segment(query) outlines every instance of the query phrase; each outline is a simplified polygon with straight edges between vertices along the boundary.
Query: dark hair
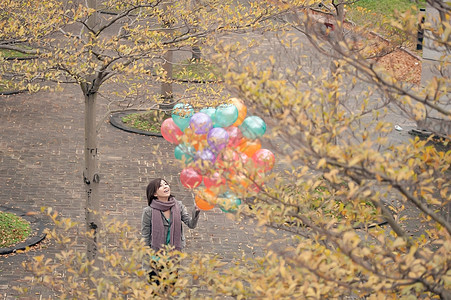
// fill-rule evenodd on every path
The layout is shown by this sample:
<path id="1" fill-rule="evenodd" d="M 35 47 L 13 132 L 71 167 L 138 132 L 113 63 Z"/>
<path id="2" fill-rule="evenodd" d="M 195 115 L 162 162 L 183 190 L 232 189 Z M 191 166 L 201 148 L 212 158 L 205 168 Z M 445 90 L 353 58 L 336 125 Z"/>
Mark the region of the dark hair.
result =
<path id="1" fill-rule="evenodd" d="M 161 181 L 163 181 L 169 184 L 165 179 L 161 178 L 155 178 L 157 179 L 153 179 L 148 185 L 146 191 L 147 199 L 149 207 L 154 199 L 158 199 L 155 195 L 155 194 L 160 187 L 161 183 Z M 173 196 L 172 193 L 169 197 L 170 198 L 174 197 Z"/>

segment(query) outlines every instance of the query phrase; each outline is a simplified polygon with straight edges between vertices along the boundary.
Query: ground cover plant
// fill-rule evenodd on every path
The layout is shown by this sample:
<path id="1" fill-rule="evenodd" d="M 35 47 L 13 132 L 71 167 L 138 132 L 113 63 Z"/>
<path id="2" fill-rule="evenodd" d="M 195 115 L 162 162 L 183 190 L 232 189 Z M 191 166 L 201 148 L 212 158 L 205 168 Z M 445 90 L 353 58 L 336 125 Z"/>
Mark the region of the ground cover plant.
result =
<path id="1" fill-rule="evenodd" d="M 0 212 L 0 248 L 6 248 L 14 245 L 25 240 L 29 236 L 31 232 L 31 228 L 30 223 L 22 218 L 15 215 L 11 213 Z"/>
<path id="2" fill-rule="evenodd" d="M 128 126 L 134 128 L 145 131 L 148 131 L 154 133 L 159 133 L 161 126 L 162 122 L 170 116 L 164 112 L 154 110 L 154 111 L 145 112 L 131 113 L 124 117 L 122 117 L 122 121 Z"/>

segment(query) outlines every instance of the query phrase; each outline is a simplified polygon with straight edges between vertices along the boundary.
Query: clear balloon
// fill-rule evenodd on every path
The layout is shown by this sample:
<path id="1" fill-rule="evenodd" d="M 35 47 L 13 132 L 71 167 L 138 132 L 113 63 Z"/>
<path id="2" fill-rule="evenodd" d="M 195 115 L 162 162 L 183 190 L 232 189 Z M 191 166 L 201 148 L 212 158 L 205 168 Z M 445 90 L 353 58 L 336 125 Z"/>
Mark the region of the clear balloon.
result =
<path id="1" fill-rule="evenodd" d="M 238 146 L 241 140 L 242 136 L 241 132 L 239 128 L 235 126 L 230 126 L 226 128 L 225 129 L 229 136 L 229 138 L 227 146 L 230 147 L 234 147 Z"/>
<path id="2" fill-rule="evenodd" d="M 227 131 L 224 129 L 219 127 L 217 128 L 212 128 L 209 132 L 207 136 L 207 141 L 213 151 L 219 152 L 227 146 L 227 144 L 229 137 Z"/>
<path id="3" fill-rule="evenodd" d="M 179 140 L 183 133 L 182 132 L 179 127 L 175 124 L 172 118 L 167 118 L 169 119 L 164 120 L 162 124 L 160 129 L 161 133 L 165 140 L 169 142 L 174 144 L 178 144 Z"/>
<path id="4" fill-rule="evenodd" d="M 243 122 L 239 127 L 241 131 L 243 136 L 251 140 L 253 140 L 257 138 L 262 136 L 266 131 L 266 123 L 260 117 L 256 116 L 250 116 L 245 118 Z"/>
<path id="5" fill-rule="evenodd" d="M 247 108 L 241 100 L 237 98 L 232 98 L 231 101 L 232 104 L 236 106 L 238 111 L 238 115 L 237 119 L 233 125 L 234 126 L 239 126 L 244 120 L 246 116 L 247 112 Z"/>
<path id="6" fill-rule="evenodd" d="M 219 205 L 220 209 L 224 212 L 229 213 L 237 212 L 235 211 L 237 210 L 239 205 L 241 205 L 241 199 L 240 199 L 235 195 L 227 191 L 219 197 L 217 201 Z"/>
<path id="7" fill-rule="evenodd" d="M 226 127 L 230 126 L 235 123 L 238 117 L 238 110 L 236 106 L 231 104 L 221 104 L 216 108 L 215 119 L 215 127 Z"/>
<path id="8" fill-rule="evenodd" d="M 261 169 L 266 172 L 272 169 L 275 163 L 275 157 L 273 153 L 270 150 L 266 149 L 259 149 L 253 154 L 252 159 L 258 169 Z"/>
<path id="9" fill-rule="evenodd" d="M 184 163 L 189 163 L 192 161 L 195 154 L 195 150 L 192 146 L 184 144 L 180 144 L 176 146 L 174 150 L 174 155 L 176 159 L 181 160 L 186 162 Z"/>
<path id="10" fill-rule="evenodd" d="M 194 114 L 194 110 L 190 104 L 179 103 L 174 106 L 172 115 L 172 119 L 173 119 L 175 124 L 179 127 L 182 132 L 189 126 L 190 120 L 193 114 Z"/>
<path id="11" fill-rule="evenodd" d="M 189 125 L 192 130 L 197 134 L 204 134 L 208 133 L 211 128 L 213 127 L 211 117 L 205 113 L 199 112 L 193 115 L 190 120 Z"/>
<path id="12" fill-rule="evenodd" d="M 202 181 L 202 175 L 201 175 L 193 168 L 186 168 L 181 171 L 180 176 L 181 183 L 186 187 L 192 189 L 193 189 L 200 185 Z"/>

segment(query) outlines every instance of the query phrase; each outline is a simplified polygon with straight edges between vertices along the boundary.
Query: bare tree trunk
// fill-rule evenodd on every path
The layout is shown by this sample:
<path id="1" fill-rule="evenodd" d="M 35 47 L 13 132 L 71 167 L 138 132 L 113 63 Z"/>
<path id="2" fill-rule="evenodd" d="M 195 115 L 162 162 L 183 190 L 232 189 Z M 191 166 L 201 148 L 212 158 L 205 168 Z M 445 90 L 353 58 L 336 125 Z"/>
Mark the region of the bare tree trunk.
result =
<path id="1" fill-rule="evenodd" d="M 201 50 L 200 47 L 200 41 L 198 40 L 195 45 L 192 46 L 192 60 L 198 62 L 201 60 L 202 56 Z"/>
<path id="2" fill-rule="evenodd" d="M 338 41 L 342 41 L 344 38 L 344 25 L 345 13 L 343 0 L 333 0 L 332 3 L 335 9 L 336 13 L 336 30 L 335 30 Z"/>
<path id="3" fill-rule="evenodd" d="M 166 76 L 161 86 L 161 97 L 163 98 L 163 102 L 172 102 L 173 95 L 172 82 L 171 83 L 173 76 L 173 52 L 170 50 L 164 54 L 164 58 L 165 60 L 162 67 Z"/>
<path id="4" fill-rule="evenodd" d="M 97 112 L 96 107 L 97 92 L 99 88 L 100 79 L 93 75 L 92 78 L 87 78 L 87 82 L 80 84 L 85 98 L 85 146 L 84 150 L 85 158 L 85 166 L 83 174 L 86 195 L 85 216 L 87 231 L 93 234 L 87 240 L 87 258 L 96 264 L 97 248 L 98 231 L 100 228 L 99 207 L 100 209 L 99 188 L 100 178 L 98 172 L 97 126 L 96 119 Z M 87 26 L 93 31 L 98 24 L 98 19 L 97 12 L 94 12 L 87 21 Z M 87 6 L 92 9 L 97 10 L 97 0 L 87 0 Z M 92 37 L 88 36 L 89 40 Z"/>
<path id="5" fill-rule="evenodd" d="M 162 109 L 169 109 L 173 107 L 173 91 L 172 87 L 173 69 L 173 53 L 170 49 L 164 53 L 164 61 L 162 66 L 165 76 L 161 85 L 161 97 L 163 101 L 159 106 Z M 169 34 L 173 33 L 171 29 L 172 25 L 170 20 L 164 21 L 164 26 L 167 28 L 166 31 Z M 168 4 L 166 3 L 162 5 L 162 10 L 165 11 L 168 9 Z"/>
<path id="6" fill-rule="evenodd" d="M 87 256 L 89 260 L 95 260 L 97 252 L 97 232 L 100 227 L 99 208 L 100 208 L 99 191 L 99 186 L 100 178 L 98 172 L 98 154 L 97 135 L 96 112 L 96 103 L 97 93 L 90 94 L 89 91 L 85 95 L 85 147 L 84 151 L 85 157 L 85 166 L 83 174 L 86 195 L 85 214 L 87 229 L 89 231 L 93 234 L 91 239 L 87 239 Z"/>

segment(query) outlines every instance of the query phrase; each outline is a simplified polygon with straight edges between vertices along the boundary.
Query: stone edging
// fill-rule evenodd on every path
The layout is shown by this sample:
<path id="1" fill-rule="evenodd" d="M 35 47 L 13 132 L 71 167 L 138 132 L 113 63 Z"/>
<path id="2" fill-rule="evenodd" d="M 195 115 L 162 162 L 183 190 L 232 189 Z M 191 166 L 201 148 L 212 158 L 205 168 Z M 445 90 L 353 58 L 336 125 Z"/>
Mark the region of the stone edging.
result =
<path id="1" fill-rule="evenodd" d="M 29 237 L 23 242 L 17 244 L 13 246 L 6 248 L 0 248 L 0 255 L 4 255 L 14 253 L 20 250 L 24 250 L 28 247 L 34 246 L 44 240 L 46 236 L 44 232 L 45 228 L 49 227 L 49 223 L 44 221 L 43 219 L 37 216 L 28 214 L 24 211 L 19 209 L 0 206 L 0 211 L 13 214 L 24 219 L 30 223 L 31 227 L 31 233 Z"/>
<path id="2" fill-rule="evenodd" d="M 155 133 L 138 129 L 130 127 L 126 125 L 122 122 L 122 117 L 124 117 L 130 114 L 136 113 L 140 111 L 138 110 L 127 110 L 127 111 L 115 113 L 110 115 L 110 119 L 109 120 L 111 125 L 122 130 L 133 133 L 150 136 L 162 137 L 163 136 L 159 133 Z"/>

